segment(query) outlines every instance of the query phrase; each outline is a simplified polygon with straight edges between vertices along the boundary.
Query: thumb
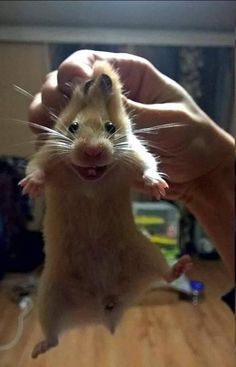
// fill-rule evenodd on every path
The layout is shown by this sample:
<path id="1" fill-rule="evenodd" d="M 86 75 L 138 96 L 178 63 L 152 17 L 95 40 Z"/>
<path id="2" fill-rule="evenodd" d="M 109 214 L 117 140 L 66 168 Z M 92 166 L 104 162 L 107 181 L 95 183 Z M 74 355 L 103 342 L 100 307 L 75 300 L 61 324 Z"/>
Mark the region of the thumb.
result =
<path id="1" fill-rule="evenodd" d="M 139 127 L 149 126 L 154 126 L 159 124 L 176 123 L 181 123 L 186 121 L 186 113 L 184 112 L 182 104 L 178 103 L 179 102 L 149 104 L 145 104 L 131 100 L 122 95 L 124 105 L 128 114 L 135 120 Z"/>

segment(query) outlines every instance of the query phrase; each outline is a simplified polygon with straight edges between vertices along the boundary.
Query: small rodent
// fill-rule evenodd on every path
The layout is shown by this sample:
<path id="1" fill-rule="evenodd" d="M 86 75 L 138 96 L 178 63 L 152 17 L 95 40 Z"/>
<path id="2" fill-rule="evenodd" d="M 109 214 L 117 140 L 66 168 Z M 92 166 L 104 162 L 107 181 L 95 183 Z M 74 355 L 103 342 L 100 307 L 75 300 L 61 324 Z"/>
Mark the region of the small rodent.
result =
<path id="1" fill-rule="evenodd" d="M 157 164 L 155 160 L 133 133 L 130 119 L 123 104 L 121 84 L 118 75 L 108 62 L 95 62 L 92 79 L 81 85 L 77 85 L 68 104 L 59 116 L 53 130 L 49 129 L 41 135 L 47 139 L 28 164 L 27 175 L 20 183 L 24 192 L 34 196 L 40 195 L 45 189 L 46 211 L 44 222 L 44 230 L 46 261 L 40 284 L 38 295 L 38 304 L 39 318 L 45 338 L 36 345 L 32 353 L 33 358 L 57 345 L 59 335 L 67 329 L 90 323 L 102 323 L 113 333 L 124 311 L 138 299 L 159 277 L 171 282 L 190 267 L 190 259 L 187 255 L 181 258 L 171 269 L 157 247 L 148 240 L 135 225 L 131 206 L 131 189 L 136 186 L 154 196 L 164 195 L 167 184 L 161 177 L 157 170 Z"/>

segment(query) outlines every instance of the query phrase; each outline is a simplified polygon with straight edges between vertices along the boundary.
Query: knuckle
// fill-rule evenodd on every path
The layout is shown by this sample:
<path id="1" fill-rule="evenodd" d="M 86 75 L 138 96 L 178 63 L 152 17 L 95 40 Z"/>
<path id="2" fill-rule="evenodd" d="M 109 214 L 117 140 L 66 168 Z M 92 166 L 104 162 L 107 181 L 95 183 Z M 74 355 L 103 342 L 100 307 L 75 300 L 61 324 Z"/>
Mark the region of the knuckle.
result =
<path id="1" fill-rule="evenodd" d="M 52 91 L 56 89 L 57 87 L 57 72 L 52 72 L 48 74 L 47 75 L 43 84 L 41 88 L 42 100 L 46 97 L 52 93 Z"/>
<path id="2" fill-rule="evenodd" d="M 37 93 L 34 97 L 31 103 L 30 104 L 28 109 L 29 113 L 29 117 L 33 119 L 36 111 L 37 110 L 39 105 L 40 105 L 41 99 L 41 93 Z"/>
<path id="3" fill-rule="evenodd" d="M 181 122 L 187 122 L 191 119 L 190 114 L 190 112 L 187 106 L 183 103 L 179 103 L 175 111 L 174 110 L 175 115 L 175 119 L 176 118 Z"/>
<path id="4" fill-rule="evenodd" d="M 45 78 L 45 82 L 47 82 L 49 80 L 56 79 L 57 77 L 57 72 L 58 74 L 57 70 L 53 70 L 55 71 L 52 71 L 47 74 L 46 74 Z"/>

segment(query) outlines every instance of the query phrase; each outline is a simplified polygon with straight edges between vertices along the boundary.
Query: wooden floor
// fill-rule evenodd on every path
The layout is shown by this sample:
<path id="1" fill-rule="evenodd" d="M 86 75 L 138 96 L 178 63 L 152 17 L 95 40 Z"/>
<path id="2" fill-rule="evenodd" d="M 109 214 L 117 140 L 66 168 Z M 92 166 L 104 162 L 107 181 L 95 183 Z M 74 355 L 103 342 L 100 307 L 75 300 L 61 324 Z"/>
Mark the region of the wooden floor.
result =
<path id="1" fill-rule="evenodd" d="M 220 261 L 197 261 L 189 276 L 204 281 L 206 286 L 205 297 L 198 306 L 193 306 L 191 302 L 178 299 L 178 295 L 174 292 L 158 290 L 146 297 L 144 304 L 134 307 L 127 312 L 115 336 L 109 335 L 107 331 L 101 327 L 90 327 L 71 332 L 62 337 L 59 346 L 36 360 L 30 359 L 30 354 L 34 345 L 41 337 L 40 329 L 36 317 L 35 308 L 25 321 L 23 335 L 18 345 L 9 351 L 0 352 L 0 367 L 7 367 L 158 367 L 235 367 L 234 352 L 234 335 L 235 323 L 233 314 L 219 299 L 220 295 L 230 284 L 223 266 Z M 4 343 L 13 337 L 15 331 L 18 312 L 17 306 L 10 302 L 2 285 L 0 291 L 0 344 Z"/>

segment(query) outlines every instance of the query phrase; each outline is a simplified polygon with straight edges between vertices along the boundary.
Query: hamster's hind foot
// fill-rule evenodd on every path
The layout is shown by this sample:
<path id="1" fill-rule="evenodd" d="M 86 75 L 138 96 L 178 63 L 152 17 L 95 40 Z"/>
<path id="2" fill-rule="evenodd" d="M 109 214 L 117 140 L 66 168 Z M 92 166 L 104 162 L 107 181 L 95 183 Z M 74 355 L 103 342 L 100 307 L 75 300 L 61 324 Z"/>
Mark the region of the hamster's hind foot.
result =
<path id="1" fill-rule="evenodd" d="M 42 341 L 35 345 L 35 346 L 32 352 L 31 357 L 34 359 L 38 357 L 38 355 L 45 353 L 45 352 L 54 347 L 58 344 L 58 339 L 56 338 L 54 339 L 47 339 Z"/>
<path id="2" fill-rule="evenodd" d="M 171 282 L 178 278 L 179 277 L 184 273 L 188 271 L 192 268 L 192 261 L 190 256 L 188 255 L 184 255 L 172 266 L 167 274 L 166 273 L 165 279 L 167 282 Z"/>

